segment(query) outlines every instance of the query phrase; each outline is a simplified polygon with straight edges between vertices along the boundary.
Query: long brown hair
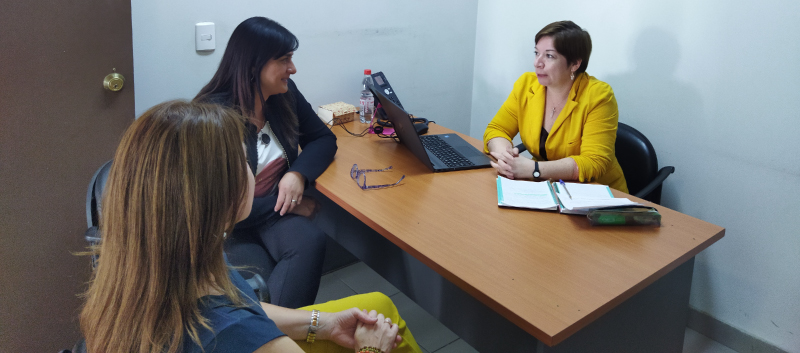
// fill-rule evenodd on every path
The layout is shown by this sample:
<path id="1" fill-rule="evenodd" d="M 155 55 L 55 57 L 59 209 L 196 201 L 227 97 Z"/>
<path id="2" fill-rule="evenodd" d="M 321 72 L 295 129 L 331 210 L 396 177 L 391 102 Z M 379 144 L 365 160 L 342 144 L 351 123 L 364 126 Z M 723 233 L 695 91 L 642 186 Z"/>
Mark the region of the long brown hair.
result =
<path id="1" fill-rule="evenodd" d="M 102 239 L 100 247 L 93 249 L 99 256 L 80 316 L 80 324 L 89 352 L 177 352 L 182 347 L 184 333 L 199 345 L 198 328 L 210 328 L 198 309 L 198 299 L 212 288 L 228 296 L 235 304 L 243 304 L 242 297 L 230 280 L 223 254 L 224 233 L 232 230 L 247 192 L 247 164 L 243 148 L 243 118 L 234 112 L 217 105 L 171 101 L 153 107 L 136 120 L 125 133 L 117 150 L 105 189 L 100 225 Z"/>
<path id="2" fill-rule="evenodd" d="M 193 98 L 197 101 L 207 101 L 211 95 L 223 93 L 229 96 L 234 107 L 244 116 L 253 117 L 255 100 L 260 99 L 263 103 L 262 110 L 265 120 L 270 112 L 282 117 L 279 121 L 280 134 L 289 142 L 299 134 L 297 117 L 291 107 L 296 101 L 290 92 L 263 97 L 261 91 L 260 72 L 269 60 L 279 58 L 298 49 L 299 41 L 292 33 L 275 21 L 264 17 L 252 17 L 239 24 L 232 33 L 217 71 L 207 85 Z"/>

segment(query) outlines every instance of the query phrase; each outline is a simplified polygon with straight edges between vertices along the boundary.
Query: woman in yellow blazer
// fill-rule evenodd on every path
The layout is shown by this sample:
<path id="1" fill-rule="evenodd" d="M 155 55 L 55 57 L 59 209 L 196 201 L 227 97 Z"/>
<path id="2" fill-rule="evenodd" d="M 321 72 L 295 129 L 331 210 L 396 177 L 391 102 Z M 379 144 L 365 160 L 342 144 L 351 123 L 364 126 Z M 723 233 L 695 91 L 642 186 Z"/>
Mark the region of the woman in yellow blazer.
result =
<path id="1" fill-rule="evenodd" d="M 558 179 L 600 183 L 624 192 L 628 191 L 622 170 L 615 156 L 615 143 L 618 120 L 618 107 L 612 90 L 609 85 L 585 73 L 591 51 L 591 40 L 589 34 L 571 21 L 561 21 L 549 24 L 536 34 L 535 73 L 525 73 L 517 80 L 509 97 L 489 124 L 484 135 L 485 150 L 498 160 L 492 165 L 500 175 L 513 179 Z M 519 150 L 513 146 L 511 141 L 519 132 L 524 146 L 534 156 L 534 161 L 519 156 Z"/>

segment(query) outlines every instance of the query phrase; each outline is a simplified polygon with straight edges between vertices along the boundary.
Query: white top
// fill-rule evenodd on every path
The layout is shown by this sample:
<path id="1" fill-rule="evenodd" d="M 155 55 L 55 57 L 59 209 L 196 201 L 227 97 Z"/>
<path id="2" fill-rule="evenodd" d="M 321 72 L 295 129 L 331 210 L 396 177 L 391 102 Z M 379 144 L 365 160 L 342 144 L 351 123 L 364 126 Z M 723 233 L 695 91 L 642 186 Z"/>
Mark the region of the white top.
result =
<path id="1" fill-rule="evenodd" d="M 283 151 L 281 148 L 280 143 L 271 129 L 270 129 L 268 124 L 265 124 L 263 128 L 259 131 L 257 139 L 257 147 L 258 161 L 256 175 L 262 172 L 269 163 L 275 160 L 283 157 Z M 264 144 L 262 135 L 266 134 L 269 136 L 269 144 Z"/>
<path id="2" fill-rule="evenodd" d="M 274 192 L 274 189 L 288 168 L 287 162 L 282 149 L 280 143 L 271 129 L 266 124 L 258 134 L 256 147 L 258 156 L 257 161 L 256 180 L 254 193 L 256 197 L 261 197 Z M 264 135 L 269 136 L 269 142 L 264 144 Z"/>

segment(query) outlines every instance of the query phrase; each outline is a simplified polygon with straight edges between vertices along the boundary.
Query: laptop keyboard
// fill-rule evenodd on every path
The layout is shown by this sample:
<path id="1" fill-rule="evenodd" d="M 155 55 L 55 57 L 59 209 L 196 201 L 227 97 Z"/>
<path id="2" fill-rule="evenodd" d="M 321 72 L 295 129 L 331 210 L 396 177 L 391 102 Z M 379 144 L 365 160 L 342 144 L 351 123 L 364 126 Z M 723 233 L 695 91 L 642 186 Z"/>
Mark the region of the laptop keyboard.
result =
<path id="1" fill-rule="evenodd" d="M 432 153 L 439 159 L 449 167 L 467 167 L 475 165 L 473 163 L 456 152 L 456 150 L 437 135 L 423 135 L 419 137 L 426 149 Z"/>

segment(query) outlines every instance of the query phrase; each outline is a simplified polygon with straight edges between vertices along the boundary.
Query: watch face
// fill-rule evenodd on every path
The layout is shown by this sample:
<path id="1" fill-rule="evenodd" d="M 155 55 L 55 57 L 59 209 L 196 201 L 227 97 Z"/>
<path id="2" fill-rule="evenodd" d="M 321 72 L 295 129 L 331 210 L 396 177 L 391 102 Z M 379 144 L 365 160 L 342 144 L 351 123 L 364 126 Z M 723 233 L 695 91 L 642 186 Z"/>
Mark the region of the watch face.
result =
<path id="1" fill-rule="evenodd" d="M 540 172 L 537 171 L 533 173 L 533 176 L 537 178 L 540 176 Z"/>

